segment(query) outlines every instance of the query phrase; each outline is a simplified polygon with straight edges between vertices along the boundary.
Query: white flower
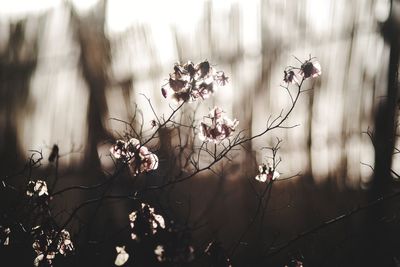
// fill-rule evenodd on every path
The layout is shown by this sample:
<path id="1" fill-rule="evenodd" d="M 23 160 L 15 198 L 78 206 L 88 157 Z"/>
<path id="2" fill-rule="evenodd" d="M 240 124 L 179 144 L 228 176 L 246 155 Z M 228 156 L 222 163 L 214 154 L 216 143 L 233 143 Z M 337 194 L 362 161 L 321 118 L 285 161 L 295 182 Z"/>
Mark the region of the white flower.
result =
<path id="1" fill-rule="evenodd" d="M 36 195 L 40 197 L 46 195 L 44 196 L 48 196 L 48 190 L 46 182 L 41 180 L 37 180 L 36 182 L 33 181 L 29 181 L 28 183 L 27 190 L 26 192 L 27 196 L 31 197 L 34 195 Z"/>
<path id="2" fill-rule="evenodd" d="M 134 240 L 139 240 L 144 233 L 144 235 L 151 234 L 156 234 L 159 228 L 165 229 L 166 225 L 163 216 L 155 213 L 154 208 L 147 204 L 141 203 L 141 208 L 129 214 L 130 225 L 132 230 L 131 237 Z M 152 232 L 141 232 L 142 229 L 137 229 L 135 224 L 137 219 L 142 222 L 146 222 L 148 228 L 146 228 Z"/>
<path id="3" fill-rule="evenodd" d="M 72 241 L 71 241 L 69 232 L 64 229 L 63 229 L 60 234 L 59 244 L 58 246 L 58 250 L 60 253 L 61 254 L 65 256 L 70 252 L 71 252 L 75 249 L 74 248 Z"/>
<path id="4" fill-rule="evenodd" d="M 138 212 L 134 211 L 133 212 L 129 214 L 129 219 L 131 222 L 131 226 L 133 229 L 133 223 L 136 219 L 137 217 L 137 213 Z"/>
<path id="5" fill-rule="evenodd" d="M 157 260 L 160 262 L 166 261 L 165 260 L 165 251 L 163 246 L 161 245 L 157 245 L 157 246 L 154 251 L 155 255 L 157 256 Z"/>
<path id="6" fill-rule="evenodd" d="M 154 214 L 154 219 L 155 221 L 154 220 L 153 225 L 155 228 L 157 227 L 157 224 L 158 223 L 158 224 L 161 228 L 165 229 L 165 223 L 164 219 L 161 215 L 157 214 Z M 154 222 L 156 222 L 157 222 L 156 224 L 155 226 L 154 226 Z"/>
<path id="7" fill-rule="evenodd" d="M 117 266 L 121 266 L 125 264 L 128 260 L 129 259 L 129 255 L 125 250 L 125 246 L 119 247 L 120 246 L 116 246 L 117 255 L 114 264 Z"/>
<path id="8" fill-rule="evenodd" d="M 258 181 L 263 182 L 274 180 L 278 178 L 279 178 L 280 174 L 275 170 L 273 168 L 269 163 L 267 167 L 267 165 L 263 163 L 264 164 L 259 165 L 259 174 L 254 178 Z"/>
<path id="9" fill-rule="evenodd" d="M 46 182 L 42 181 L 43 180 L 37 180 L 34 189 L 36 193 L 37 191 L 39 196 L 45 195 L 48 195 L 48 191 Z"/>
<path id="10" fill-rule="evenodd" d="M 117 141 L 110 149 L 111 154 L 116 158 L 121 160 L 129 165 L 131 172 L 135 175 L 145 172 L 149 172 L 158 168 L 158 157 L 153 153 L 149 151 L 147 147 L 140 145 L 140 140 L 133 138 L 126 142 L 121 140 L 117 140 Z"/>
<path id="11" fill-rule="evenodd" d="M 33 266 L 39 266 L 40 262 L 44 259 L 44 254 L 39 254 L 34 260 L 33 264 L 35 265 Z"/>

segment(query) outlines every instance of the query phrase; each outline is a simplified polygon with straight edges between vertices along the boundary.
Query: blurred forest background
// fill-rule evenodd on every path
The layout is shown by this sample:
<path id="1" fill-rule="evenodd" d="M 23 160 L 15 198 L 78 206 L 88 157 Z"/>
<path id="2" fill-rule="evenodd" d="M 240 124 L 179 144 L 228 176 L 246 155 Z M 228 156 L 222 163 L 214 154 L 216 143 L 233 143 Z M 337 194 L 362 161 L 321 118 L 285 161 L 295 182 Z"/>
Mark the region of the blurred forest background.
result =
<path id="1" fill-rule="evenodd" d="M 398 206 L 397 202 L 357 215 L 325 231 L 295 242 L 279 254 L 263 259 L 267 245 L 284 243 L 303 231 L 379 197 L 385 192 L 396 190 L 397 184 L 390 179 L 389 171 L 400 172 L 400 154 L 394 153 L 398 95 L 397 76 L 400 45 L 400 1 L 368 0 L 315 0 L 293 1 L 288 0 L 204 1 L 117 1 L 15 1 L 1 3 L 0 15 L 0 175 L 5 177 L 17 171 L 33 150 L 43 150 L 46 159 L 54 143 L 60 146 L 60 186 L 97 183 L 100 170 L 112 168 L 112 161 L 107 156 L 110 143 L 124 131 L 125 125 L 111 118 L 129 121 L 139 107 L 143 113 L 144 128 L 151 129 L 152 110 L 141 93 L 150 98 L 158 114 L 168 113 L 170 102 L 162 97 L 160 90 L 175 62 L 208 60 L 230 77 L 230 82 L 199 107 L 199 113 L 206 112 L 215 105 L 223 106 L 228 115 L 239 119 L 239 128 L 253 135 L 264 129 L 269 114 L 276 115 L 291 104 L 286 93 L 280 86 L 285 66 L 299 64 L 293 56 L 304 60 L 314 55 L 322 65 L 322 76 L 306 85 L 310 90 L 304 93 L 289 120 L 288 125 L 300 124 L 292 129 L 281 129 L 255 140 L 247 146 L 231 166 L 226 165 L 223 179 L 210 175 L 193 179 L 168 191 L 172 198 L 165 203 L 161 195 L 150 195 L 173 217 L 184 220 L 190 203 L 191 212 L 188 220 L 206 224 L 192 234 L 196 247 L 204 247 L 209 237 L 220 241 L 227 249 L 234 244 L 254 213 L 256 200 L 248 184 L 257 173 L 257 165 L 266 160 L 266 151 L 259 148 L 272 145 L 276 137 L 283 139 L 280 154 L 282 161 L 278 169 L 283 177 L 301 173 L 300 177 L 278 183 L 273 190 L 265 219 L 241 243 L 232 261 L 240 266 L 250 266 L 261 261 L 279 267 L 292 257 L 304 257 L 305 266 L 360 266 L 365 263 L 374 263 L 378 266 L 399 266 L 400 254 Z M 98 229 L 126 224 L 128 204 L 119 204 L 111 212 L 102 214 L 97 222 Z M 75 193 L 65 196 L 60 209 L 73 206 L 90 196 Z M 374 132 L 375 150 L 367 130 Z M 46 167 L 41 175 L 49 175 Z M 375 167 L 375 173 L 365 164 Z"/>

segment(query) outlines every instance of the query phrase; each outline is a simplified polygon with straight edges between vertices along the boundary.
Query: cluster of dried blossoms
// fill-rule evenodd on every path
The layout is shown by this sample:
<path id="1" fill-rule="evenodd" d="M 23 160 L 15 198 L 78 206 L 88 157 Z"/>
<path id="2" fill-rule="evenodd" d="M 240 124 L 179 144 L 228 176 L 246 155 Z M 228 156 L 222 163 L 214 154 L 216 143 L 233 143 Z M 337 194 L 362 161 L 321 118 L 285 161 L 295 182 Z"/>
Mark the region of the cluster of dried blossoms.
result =
<path id="1" fill-rule="evenodd" d="M 132 173 L 135 175 L 157 169 L 158 167 L 158 157 L 153 153 L 149 151 L 147 147 L 141 145 L 138 139 L 133 138 L 126 142 L 122 140 L 118 140 L 110 149 L 111 154 L 116 158 L 128 164 Z"/>
<path id="2" fill-rule="evenodd" d="M 53 261 L 57 254 L 68 256 L 74 251 L 74 247 L 72 242 L 70 236 L 69 232 L 64 229 L 58 234 L 58 232 L 54 230 L 44 230 L 42 227 L 38 226 L 34 228 L 33 227 L 32 232 L 34 236 L 34 241 L 32 246 L 35 251 L 37 255 L 34 261 L 34 266 L 53 266 Z"/>
<path id="3" fill-rule="evenodd" d="M 228 81 L 228 77 L 226 77 L 223 71 L 216 71 L 207 60 L 196 64 L 189 61 L 184 64 L 175 63 L 174 70 L 170 75 L 168 82 L 161 89 L 162 94 L 165 98 L 169 96 L 178 101 L 195 101 L 198 99 L 203 99 L 207 98 L 213 93 L 216 86 L 215 84 L 224 86 Z"/>
<path id="4" fill-rule="evenodd" d="M 200 140 L 205 141 L 212 141 L 216 143 L 221 141 L 230 136 L 235 130 L 239 122 L 236 119 L 232 120 L 222 114 L 224 113 L 222 109 L 218 107 L 214 107 L 209 113 L 208 116 L 204 117 L 203 122 L 200 123 L 200 132 L 199 136 Z"/>
<path id="5" fill-rule="evenodd" d="M 213 93 L 217 85 L 224 86 L 228 82 L 228 78 L 223 71 L 216 71 L 207 60 L 194 65 L 190 60 L 187 63 L 183 64 L 176 63 L 174 66 L 174 71 L 170 75 L 168 83 L 161 88 L 162 95 L 165 97 L 169 96 L 178 101 L 192 102 L 201 99 L 209 98 Z M 239 122 L 235 119 L 233 121 L 222 115 L 223 113 L 222 109 L 216 106 L 207 117 L 206 115 L 200 125 L 200 131 L 199 138 L 203 141 L 212 141 L 216 143 L 230 136 L 235 129 Z M 155 126 L 157 124 L 153 123 L 151 124 Z"/>
<path id="6" fill-rule="evenodd" d="M 310 78 L 315 78 L 321 75 L 321 66 L 319 62 L 314 58 L 310 56 L 310 58 L 301 63 L 301 67 L 291 67 L 293 66 L 287 67 L 284 71 L 284 76 L 283 81 L 287 86 L 290 84 L 297 84 L 300 88 L 303 81 Z M 281 175 L 275 169 L 275 167 L 270 164 L 267 165 L 263 163 L 263 164 L 259 165 L 259 174 L 254 178 L 258 181 L 262 182 L 271 181 L 277 179 Z"/>
<path id="7" fill-rule="evenodd" d="M 322 72 L 321 71 L 321 66 L 319 62 L 314 58 L 308 58 L 310 59 L 304 61 L 300 67 L 301 68 L 293 67 L 287 67 L 284 71 L 284 76 L 283 81 L 287 84 L 292 83 L 299 84 L 299 79 L 304 80 L 310 78 L 314 78 L 320 76 Z M 296 70 L 297 74 L 295 72 Z"/>
<path id="8" fill-rule="evenodd" d="M 262 182 L 271 181 L 276 179 L 279 178 L 280 175 L 269 162 L 268 165 L 264 164 L 259 165 L 259 174 L 254 178 L 258 181 Z"/>
<path id="9" fill-rule="evenodd" d="M 29 181 L 27 186 L 26 195 L 30 197 L 46 197 L 49 195 L 47 186 L 46 182 L 41 180 L 36 180 L 38 181 Z"/>
<path id="10" fill-rule="evenodd" d="M 155 213 L 155 209 L 148 204 L 141 203 L 140 207 L 129 215 L 129 219 L 131 228 L 131 237 L 140 248 L 143 251 L 148 251 L 145 253 L 153 253 L 155 262 L 166 262 L 180 264 L 186 263 L 192 261 L 194 258 L 194 251 L 193 247 L 189 245 L 189 239 L 185 231 L 179 231 L 170 225 L 167 227 L 164 218 L 159 214 Z M 129 255 L 125 250 L 125 247 L 117 247 L 117 257 L 115 262 L 122 265 L 127 262 Z M 150 263 L 152 259 L 145 258 L 145 261 Z M 135 259 L 140 261 L 140 256 L 138 255 Z"/>
<path id="11" fill-rule="evenodd" d="M 155 213 L 154 208 L 147 204 L 142 203 L 140 208 L 138 210 L 134 211 L 129 215 L 130 225 L 132 230 L 131 237 L 134 240 L 140 241 L 143 237 L 156 234 L 159 229 L 165 229 L 165 223 L 164 218 L 160 215 Z"/>

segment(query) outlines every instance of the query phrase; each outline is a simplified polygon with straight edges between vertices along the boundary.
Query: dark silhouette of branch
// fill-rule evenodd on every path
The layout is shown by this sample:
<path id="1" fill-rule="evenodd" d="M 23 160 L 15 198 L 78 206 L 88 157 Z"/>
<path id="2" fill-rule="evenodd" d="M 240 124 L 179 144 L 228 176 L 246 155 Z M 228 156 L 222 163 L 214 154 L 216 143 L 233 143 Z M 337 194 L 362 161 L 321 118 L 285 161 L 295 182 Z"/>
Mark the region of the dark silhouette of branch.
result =
<path id="1" fill-rule="evenodd" d="M 317 232 L 329 226 L 348 218 L 362 211 L 366 210 L 379 204 L 383 202 L 388 201 L 400 196 L 400 192 L 395 192 L 386 196 L 382 196 L 364 205 L 355 208 L 347 212 L 329 220 L 322 223 L 310 229 L 300 233 L 291 239 L 284 243 L 275 247 L 270 247 L 269 249 L 270 253 L 266 254 L 265 259 L 276 255 L 293 244 L 295 242 L 299 240 Z"/>

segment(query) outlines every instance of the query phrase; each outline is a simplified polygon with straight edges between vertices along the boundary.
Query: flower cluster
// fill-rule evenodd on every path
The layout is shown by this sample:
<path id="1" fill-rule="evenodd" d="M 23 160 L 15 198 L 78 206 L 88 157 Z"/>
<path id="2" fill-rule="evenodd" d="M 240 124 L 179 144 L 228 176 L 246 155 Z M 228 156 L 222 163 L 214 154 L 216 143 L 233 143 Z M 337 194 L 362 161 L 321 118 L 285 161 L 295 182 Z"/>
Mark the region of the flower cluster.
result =
<path id="1" fill-rule="evenodd" d="M 322 72 L 321 71 L 321 66 L 319 62 L 313 58 L 310 57 L 310 59 L 304 61 L 300 67 L 300 68 L 293 67 L 289 67 L 284 70 L 284 75 L 283 82 L 286 84 L 292 83 L 299 84 L 299 77 L 301 81 L 310 78 L 314 78 L 320 76 Z M 299 70 L 298 71 L 296 75 L 295 70 Z"/>
<path id="2" fill-rule="evenodd" d="M 149 151 L 147 147 L 141 145 L 138 139 L 133 138 L 126 142 L 122 140 L 117 140 L 116 142 L 110 149 L 111 154 L 117 159 L 119 159 L 128 164 L 133 174 L 135 175 L 157 169 L 158 167 L 158 157 L 153 153 Z"/>
<path id="3" fill-rule="evenodd" d="M 134 211 L 129 215 L 129 219 L 131 228 L 131 238 L 135 241 L 136 249 L 135 251 L 141 251 L 135 256 L 135 261 L 140 262 L 142 261 L 150 265 L 157 263 L 174 263 L 174 266 L 182 266 L 182 264 L 190 262 L 194 259 L 194 249 L 190 244 L 190 235 L 187 231 L 177 228 L 172 222 L 167 226 L 163 216 L 155 213 L 155 209 L 148 204 L 141 203 L 140 207 Z M 149 258 L 147 253 L 152 253 L 154 257 Z M 116 257 L 122 258 L 119 253 Z M 144 253 L 142 256 L 140 252 Z"/>
<path id="4" fill-rule="evenodd" d="M 267 165 L 263 163 L 264 164 L 259 165 L 259 174 L 254 178 L 258 181 L 263 182 L 275 180 L 275 179 L 279 178 L 280 174 L 270 165 L 272 164 L 268 164 L 268 167 Z"/>
<path id="5" fill-rule="evenodd" d="M 236 119 L 232 120 L 223 115 L 223 111 L 220 107 L 215 107 L 210 111 L 209 115 L 204 118 L 203 122 L 200 123 L 200 131 L 199 138 L 203 141 L 213 141 L 216 143 L 230 136 L 240 122 Z"/>
<path id="6" fill-rule="evenodd" d="M 53 230 L 43 230 L 43 227 L 37 226 L 32 229 L 34 236 L 34 241 L 32 246 L 35 251 L 37 255 L 34 261 L 34 266 L 53 266 L 53 261 L 58 253 L 64 256 L 68 256 L 74 251 L 74 247 L 72 241 L 71 241 L 69 232 L 64 229 L 59 233 L 57 238 L 57 231 Z"/>
<path id="7" fill-rule="evenodd" d="M 46 182 L 41 180 L 37 180 L 36 182 L 34 181 L 29 181 L 27 186 L 26 195 L 30 197 L 46 197 L 49 195 L 47 186 Z"/>
<path id="8" fill-rule="evenodd" d="M 164 218 L 160 215 L 155 213 L 154 208 L 147 204 L 143 203 L 139 209 L 129 214 L 130 225 L 132 230 L 131 239 L 140 241 L 144 236 L 152 235 L 156 234 L 159 229 L 165 229 L 165 223 Z"/>
<path id="9" fill-rule="evenodd" d="M 204 99 L 209 97 L 214 92 L 215 84 L 223 86 L 228 82 L 228 78 L 223 71 L 216 71 L 207 60 L 196 64 L 189 61 L 184 64 L 175 63 L 174 70 L 170 75 L 168 83 L 161 88 L 162 94 L 165 98 L 169 96 L 178 101 L 195 101 L 198 99 Z"/>
<path id="10" fill-rule="evenodd" d="M 60 234 L 59 241 L 58 239 L 58 244 L 57 249 L 58 247 L 58 252 L 62 255 L 66 256 L 74 250 L 74 247 L 72 242 L 70 236 L 69 232 L 64 229 L 63 229 Z"/>

